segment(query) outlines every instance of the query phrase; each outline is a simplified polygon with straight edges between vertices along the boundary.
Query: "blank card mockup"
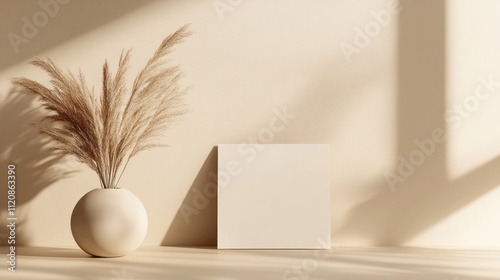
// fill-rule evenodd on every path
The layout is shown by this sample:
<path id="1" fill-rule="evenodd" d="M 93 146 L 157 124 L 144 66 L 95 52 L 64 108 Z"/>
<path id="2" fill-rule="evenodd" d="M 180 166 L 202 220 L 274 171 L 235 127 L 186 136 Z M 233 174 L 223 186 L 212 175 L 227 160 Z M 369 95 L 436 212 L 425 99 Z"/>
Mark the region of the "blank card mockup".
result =
<path id="1" fill-rule="evenodd" d="M 224 144 L 218 146 L 218 249 L 330 249 L 330 194 L 329 171 L 329 146 L 321 144 Z"/>

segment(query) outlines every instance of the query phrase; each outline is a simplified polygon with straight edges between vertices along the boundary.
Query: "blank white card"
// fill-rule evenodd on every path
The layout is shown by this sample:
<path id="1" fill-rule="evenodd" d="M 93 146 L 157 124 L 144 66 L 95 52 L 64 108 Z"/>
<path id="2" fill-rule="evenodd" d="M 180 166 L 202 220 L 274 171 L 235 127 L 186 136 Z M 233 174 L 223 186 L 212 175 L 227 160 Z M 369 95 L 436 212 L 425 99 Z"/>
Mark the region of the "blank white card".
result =
<path id="1" fill-rule="evenodd" d="M 330 193 L 329 170 L 329 145 L 315 144 L 224 144 L 218 146 L 218 249 L 330 249 Z"/>

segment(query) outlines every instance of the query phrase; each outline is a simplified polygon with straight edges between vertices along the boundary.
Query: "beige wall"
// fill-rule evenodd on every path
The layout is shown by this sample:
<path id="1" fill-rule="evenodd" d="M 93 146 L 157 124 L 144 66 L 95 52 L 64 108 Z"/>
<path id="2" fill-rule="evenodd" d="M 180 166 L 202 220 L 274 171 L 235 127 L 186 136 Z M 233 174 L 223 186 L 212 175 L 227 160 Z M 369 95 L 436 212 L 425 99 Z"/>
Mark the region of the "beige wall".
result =
<path id="1" fill-rule="evenodd" d="M 21 34 L 23 16 L 29 19 L 42 10 L 37 1 L 0 1 L 0 136 L 2 171 L 11 161 L 18 164 L 19 239 L 24 244 L 42 246 L 75 246 L 69 227 L 71 211 L 80 197 L 99 185 L 96 174 L 72 160 L 51 157 L 43 139 L 28 127 L 40 114 L 31 98 L 7 95 L 12 90 L 8 78 L 21 75 L 47 82 L 47 76 L 27 63 L 34 55 L 51 57 L 61 67 L 85 72 L 89 82 L 99 88 L 102 62 L 106 59 L 115 65 L 123 48 L 133 48 L 133 73 L 140 68 L 165 36 L 187 22 L 196 34 L 176 49 L 171 59 L 183 67 L 185 74 L 184 84 L 194 86 L 186 100 L 192 110 L 180 125 L 166 132 L 165 141 L 171 147 L 143 153 L 132 159 L 120 185 L 134 192 L 148 209 L 150 228 L 145 243 L 151 245 L 208 245 L 216 242 L 216 201 L 212 199 L 187 221 L 181 213 L 182 205 L 194 208 L 197 190 L 202 191 L 212 180 L 209 174 L 216 166 L 216 144 L 250 142 L 283 109 L 293 116 L 284 130 L 274 133 L 272 143 L 329 143 L 331 152 L 332 242 L 338 246 L 365 245 L 453 246 L 500 246 L 500 223 L 496 214 L 500 211 L 499 169 L 500 131 L 498 126 L 500 99 L 499 86 L 480 89 L 481 99 L 473 95 L 483 79 L 500 80 L 497 48 L 500 5 L 495 1 L 411 1 L 402 3 L 387 1 L 83 1 L 73 0 L 61 5 L 27 42 L 19 45 L 17 54 L 6 36 L 11 32 Z M 1 171 L 1 203 L 5 205 L 5 173 Z M 419 151 L 415 140 L 426 143 L 429 156 Z M 465 102 L 466 112 L 448 111 Z M 367 29 L 371 36 L 358 34 L 357 28 Z M 391 176 L 396 184 L 391 188 L 386 176 Z M 5 220 L 6 211 L 2 207 L 0 219 Z M 401 166 L 406 161 L 415 167 Z"/>

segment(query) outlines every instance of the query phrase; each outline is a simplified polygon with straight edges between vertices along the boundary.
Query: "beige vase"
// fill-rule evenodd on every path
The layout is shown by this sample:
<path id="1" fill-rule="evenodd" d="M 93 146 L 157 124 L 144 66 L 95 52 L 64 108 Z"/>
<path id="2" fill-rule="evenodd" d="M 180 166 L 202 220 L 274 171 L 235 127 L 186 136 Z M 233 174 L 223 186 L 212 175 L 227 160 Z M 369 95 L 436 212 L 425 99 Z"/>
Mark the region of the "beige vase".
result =
<path id="1" fill-rule="evenodd" d="M 146 211 L 142 203 L 134 194 L 124 189 L 94 189 L 82 197 L 76 205 L 73 211 L 71 219 L 71 228 L 73 236 L 76 242 L 81 249 L 91 255 L 101 257 L 117 257 L 126 255 L 136 250 L 142 243 L 147 233 L 148 219 Z"/>

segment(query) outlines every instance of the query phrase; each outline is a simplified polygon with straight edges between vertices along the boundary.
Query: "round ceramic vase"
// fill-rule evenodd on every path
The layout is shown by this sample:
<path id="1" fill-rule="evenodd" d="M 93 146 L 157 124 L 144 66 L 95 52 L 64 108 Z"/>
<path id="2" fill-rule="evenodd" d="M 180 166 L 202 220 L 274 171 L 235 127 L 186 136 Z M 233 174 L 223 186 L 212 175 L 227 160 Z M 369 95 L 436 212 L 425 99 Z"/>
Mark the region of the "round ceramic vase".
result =
<path id="1" fill-rule="evenodd" d="M 71 228 L 74 239 L 80 248 L 88 254 L 99 257 L 117 257 L 126 255 L 136 250 L 142 243 L 146 235 L 148 226 L 148 219 L 146 211 L 142 203 L 134 194 L 124 189 L 94 189 L 86 194 L 79 200 L 74 209 L 71 218 Z"/>

